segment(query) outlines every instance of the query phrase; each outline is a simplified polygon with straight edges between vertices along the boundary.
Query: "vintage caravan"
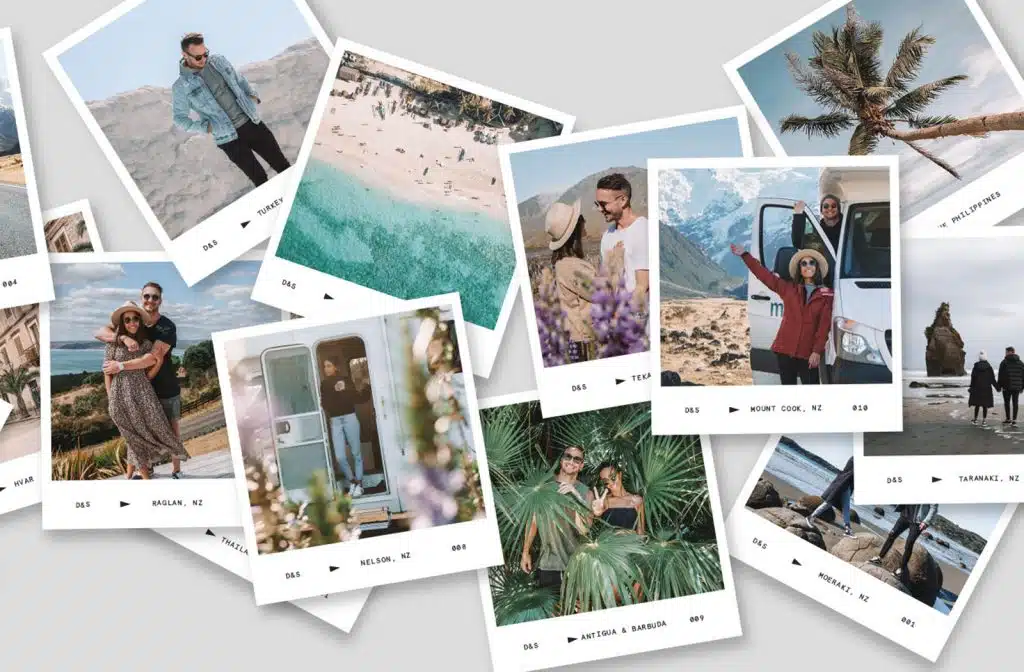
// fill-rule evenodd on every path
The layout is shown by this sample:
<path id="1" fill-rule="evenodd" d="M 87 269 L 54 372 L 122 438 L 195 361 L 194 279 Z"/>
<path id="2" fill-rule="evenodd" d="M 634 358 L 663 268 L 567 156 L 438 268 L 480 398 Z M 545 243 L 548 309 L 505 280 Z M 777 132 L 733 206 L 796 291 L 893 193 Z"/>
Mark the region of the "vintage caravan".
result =
<path id="1" fill-rule="evenodd" d="M 807 208 L 807 223 L 804 232 L 791 232 L 795 198 L 761 198 L 757 203 L 750 253 L 778 275 L 787 278 L 789 261 L 798 248 L 813 248 L 825 255 L 830 267 L 829 279 L 835 291 L 830 337 L 819 370 L 821 383 L 892 383 L 890 187 L 888 169 L 875 167 L 823 169 L 819 179 L 819 199 L 830 193 L 840 198 L 843 217 L 838 249 L 834 249 L 814 215 Z M 751 343 L 751 362 L 755 384 L 779 383 L 777 360 L 770 349 L 781 322 L 783 306 L 780 298 L 750 273 L 747 301 Z"/>

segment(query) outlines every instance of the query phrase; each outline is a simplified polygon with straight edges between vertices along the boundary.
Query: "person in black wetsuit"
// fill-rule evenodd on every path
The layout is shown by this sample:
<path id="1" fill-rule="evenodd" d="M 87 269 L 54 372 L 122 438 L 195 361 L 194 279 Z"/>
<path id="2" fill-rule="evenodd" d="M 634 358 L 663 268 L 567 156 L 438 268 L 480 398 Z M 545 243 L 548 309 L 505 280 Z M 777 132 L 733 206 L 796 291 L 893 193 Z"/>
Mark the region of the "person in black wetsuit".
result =
<path id="1" fill-rule="evenodd" d="M 642 535 L 646 532 L 643 497 L 630 493 L 624 488 L 621 469 L 608 461 L 600 465 L 598 471 L 599 478 L 604 487 L 603 493 L 598 493 L 598 488 L 594 487 L 594 499 L 591 504 L 592 512 L 611 526 L 634 531 Z"/>

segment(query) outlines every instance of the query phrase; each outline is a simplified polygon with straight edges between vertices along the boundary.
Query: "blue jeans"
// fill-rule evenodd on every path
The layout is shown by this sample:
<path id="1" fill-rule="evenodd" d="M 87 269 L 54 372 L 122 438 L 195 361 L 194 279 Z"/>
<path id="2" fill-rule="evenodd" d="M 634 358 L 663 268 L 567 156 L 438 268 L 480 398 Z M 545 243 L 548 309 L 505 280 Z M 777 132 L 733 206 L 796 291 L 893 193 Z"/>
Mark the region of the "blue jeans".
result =
<path id="1" fill-rule="evenodd" d="M 846 526 L 850 526 L 851 522 L 851 504 L 852 490 L 849 488 L 845 488 L 841 496 L 842 510 L 845 527 Z"/>
<path id="2" fill-rule="evenodd" d="M 353 481 L 361 482 L 363 478 L 363 467 L 360 438 L 360 423 L 355 413 L 330 418 L 330 432 L 333 449 L 347 482 L 351 483 Z M 355 466 L 355 478 L 349 465 L 346 448 L 346 444 L 352 455 Z"/>

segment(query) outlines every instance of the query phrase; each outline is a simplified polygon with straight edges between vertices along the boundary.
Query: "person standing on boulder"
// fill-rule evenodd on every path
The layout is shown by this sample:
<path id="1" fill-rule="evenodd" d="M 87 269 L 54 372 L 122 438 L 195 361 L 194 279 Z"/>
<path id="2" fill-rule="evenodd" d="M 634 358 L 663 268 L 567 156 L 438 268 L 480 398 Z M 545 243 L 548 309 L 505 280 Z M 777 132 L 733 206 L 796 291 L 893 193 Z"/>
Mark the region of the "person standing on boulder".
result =
<path id="1" fill-rule="evenodd" d="M 895 541 L 906 530 L 908 534 L 901 561 L 901 567 L 892 573 L 906 585 L 908 581 L 908 564 L 911 557 L 914 545 L 919 535 L 928 528 L 938 511 L 938 504 L 904 504 L 895 507 L 899 517 L 891 530 L 878 555 L 870 559 L 871 563 L 879 565 L 890 549 Z"/>
<path id="2" fill-rule="evenodd" d="M 1024 387 L 1024 363 L 1016 353 L 1014 347 L 1008 346 L 1005 351 L 1005 356 L 999 367 L 997 382 L 997 389 L 1001 389 L 1004 401 L 1004 419 L 1002 424 L 1017 427 L 1018 402 L 1019 396 Z"/>
<path id="3" fill-rule="evenodd" d="M 995 374 L 991 365 L 988 361 L 985 351 L 980 351 L 971 373 L 968 404 L 974 409 L 973 418 L 970 424 L 977 425 L 979 409 L 982 413 L 981 426 L 987 426 L 987 411 L 994 406 L 992 388 L 999 389 Z"/>
<path id="4" fill-rule="evenodd" d="M 854 486 L 854 460 L 851 456 L 841 472 L 837 474 L 821 496 L 823 502 L 804 520 L 810 528 L 815 527 L 813 523 L 815 518 L 819 518 L 829 509 L 834 507 L 842 511 L 844 523 L 844 536 L 854 536 L 851 525 L 851 505 Z"/>

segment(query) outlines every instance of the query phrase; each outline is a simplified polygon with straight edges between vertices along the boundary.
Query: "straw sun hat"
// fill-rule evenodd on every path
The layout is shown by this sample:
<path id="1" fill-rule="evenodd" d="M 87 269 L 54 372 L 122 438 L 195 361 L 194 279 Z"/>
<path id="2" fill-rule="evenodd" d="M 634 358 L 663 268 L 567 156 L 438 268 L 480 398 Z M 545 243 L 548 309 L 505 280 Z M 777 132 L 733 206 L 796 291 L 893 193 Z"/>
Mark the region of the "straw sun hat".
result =
<path id="1" fill-rule="evenodd" d="M 816 261 L 822 277 L 825 277 L 828 273 L 828 262 L 822 254 L 816 250 L 808 248 L 797 251 L 791 258 L 789 264 L 789 274 L 794 281 L 800 281 L 801 277 L 799 271 L 799 263 L 802 258 L 810 257 Z"/>
<path id="2" fill-rule="evenodd" d="M 572 205 L 559 202 L 552 205 L 546 214 L 545 221 L 545 230 L 550 239 L 549 244 L 549 250 L 556 250 L 562 247 L 569 238 L 574 230 L 581 211 L 581 202 L 578 198 Z"/>
<path id="3" fill-rule="evenodd" d="M 135 312 L 139 313 L 140 319 L 144 319 L 144 311 L 133 301 L 128 300 L 111 314 L 111 325 L 116 328 L 121 322 L 123 314 L 127 312 Z"/>

